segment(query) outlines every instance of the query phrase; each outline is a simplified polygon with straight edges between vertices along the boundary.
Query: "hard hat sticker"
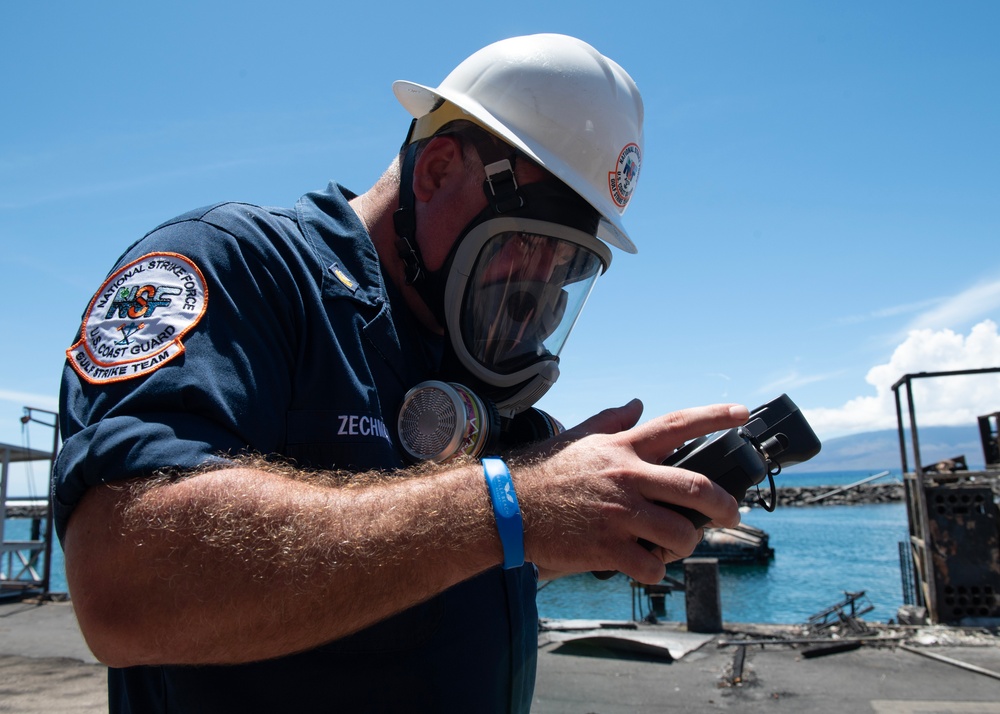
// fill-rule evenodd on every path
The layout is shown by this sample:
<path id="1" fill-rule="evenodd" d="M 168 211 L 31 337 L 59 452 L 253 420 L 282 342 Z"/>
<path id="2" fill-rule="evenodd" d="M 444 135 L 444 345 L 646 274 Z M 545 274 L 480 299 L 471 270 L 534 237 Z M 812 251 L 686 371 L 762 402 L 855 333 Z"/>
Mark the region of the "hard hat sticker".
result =
<path id="1" fill-rule="evenodd" d="M 641 158 L 639 146 L 635 143 L 630 143 L 623 148 L 618 157 L 616 170 L 608 173 L 610 194 L 616 205 L 623 209 L 626 207 L 631 197 L 638 179 L 641 165 Z"/>
<path id="2" fill-rule="evenodd" d="M 205 278 L 193 261 L 180 254 L 163 252 L 148 254 L 126 265 L 110 276 L 96 293 L 83 320 L 80 340 L 65 352 L 72 367 L 85 380 L 93 384 L 105 384 L 148 375 L 185 351 L 180 339 L 200 321 L 207 306 L 207 288 Z"/>

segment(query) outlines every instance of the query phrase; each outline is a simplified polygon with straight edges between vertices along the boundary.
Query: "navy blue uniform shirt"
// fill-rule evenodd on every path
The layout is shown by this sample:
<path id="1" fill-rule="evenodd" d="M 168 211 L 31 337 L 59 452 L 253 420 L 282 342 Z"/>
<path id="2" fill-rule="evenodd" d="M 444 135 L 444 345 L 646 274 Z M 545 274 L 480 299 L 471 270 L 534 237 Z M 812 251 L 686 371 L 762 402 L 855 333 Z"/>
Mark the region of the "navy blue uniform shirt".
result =
<path id="1" fill-rule="evenodd" d="M 234 453 L 285 455 L 306 466 L 358 470 L 404 467 L 393 424 L 405 390 L 434 374 L 436 346 L 422 333 L 383 274 L 371 239 L 347 202 L 353 195 L 334 184 L 325 191 L 305 195 L 292 210 L 228 203 L 194 211 L 161 225 L 128 249 L 95 296 L 65 367 L 60 410 L 65 442 L 56 464 L 53 488 L 57 531 L 62 538 L 70 513 L 88 488 L 107 482 L 147 476 L 164 467 L 192 468 Z M 112 712 L 528 711 L 533 688 L 536 651 L 535 570 L 530 564 L 509 572 L 496 568 L 362 632 L 305 653 L 246 665 L 200 667 L 140 667 L 110 671 L 109 685 Z"/>

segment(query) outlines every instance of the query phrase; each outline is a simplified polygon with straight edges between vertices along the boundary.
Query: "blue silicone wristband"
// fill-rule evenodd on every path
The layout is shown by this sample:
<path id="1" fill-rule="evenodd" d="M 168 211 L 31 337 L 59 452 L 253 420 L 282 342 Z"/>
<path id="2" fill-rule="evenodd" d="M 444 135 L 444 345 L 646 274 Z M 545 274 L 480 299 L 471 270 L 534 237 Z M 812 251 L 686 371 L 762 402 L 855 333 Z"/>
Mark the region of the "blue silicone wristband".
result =
<path id="1" fill-rule="evenodd" d="M 509 469 L 501 458 L 488 457 L 481 460 L 487 485 L 492 503 L 497 527 L 504 555 L 503 569 L 512 569 L 524 565 L 523 522 Z"/>

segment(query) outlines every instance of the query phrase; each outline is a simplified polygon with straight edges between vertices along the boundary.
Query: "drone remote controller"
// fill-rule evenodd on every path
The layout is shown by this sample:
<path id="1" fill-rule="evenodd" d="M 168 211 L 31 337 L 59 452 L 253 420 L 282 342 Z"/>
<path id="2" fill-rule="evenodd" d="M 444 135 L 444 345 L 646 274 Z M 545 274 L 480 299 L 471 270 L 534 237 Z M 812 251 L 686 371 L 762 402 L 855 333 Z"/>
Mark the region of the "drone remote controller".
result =
<path id="1" fill-rule="evenodd" d="M 783 394 L 752 411 L 746 425 L 692 440 L 669 457 L 663 464 L 701 473 L 720 485 L 740 503 L 750 488 L 770 477 L 773 491 L 773 477 L 783 468 L 804 462 L 819 453 L 822 445 L 799 409 L 787 395 Z M 661 504 L 685 516 L 698 528 L 707 524 L 710 519 L 695 510 L 668 504 Z M 599 579 L 611 577 L 615 571 L 594 572 Z M 772 504 L 763 506 L 768 510 L 774 510 L 773 498 Z M 653 548 L 653 544 L 640 540 L 648 548 Z"/>

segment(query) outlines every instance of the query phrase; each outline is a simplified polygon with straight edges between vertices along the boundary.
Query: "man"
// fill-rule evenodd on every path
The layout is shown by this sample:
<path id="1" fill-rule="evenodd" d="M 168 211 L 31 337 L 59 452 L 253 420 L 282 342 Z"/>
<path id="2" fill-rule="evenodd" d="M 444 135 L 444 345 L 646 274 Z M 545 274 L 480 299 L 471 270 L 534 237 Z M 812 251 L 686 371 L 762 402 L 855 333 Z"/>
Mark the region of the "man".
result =
<path id="1" fill-rule="evenodd" d="M 647 583 L 661 580 L 665 562 L 691 553 L 701 533 L 662 502 L 696 509 L 724 527 L 739 522 L 735 500 L 702 475 L 658 465 L 687 439 L 746 422 L 746 408 L 724 404 L 679 412 L 638 425 L 640 402 L 605 411 L 553 439 L 481 459 L 440 455 L 441 464 L 411 465 L 401 447 L 395 414 L 411 388 L 437 378 L 460 384 L 494 404 L 507 424 L 519 419 L 556 379 L 559 351 L 595 280 L 612 259 L 606 243 L 635 252 L 620 220 L 637 179 L 642 143 L 642 107 L 637 88 L 624 70 L 581 41 L 555 34 L 497 42 L 468 58 L 436 89 L 399 81 L 393 89 L 415 120 L 399 157 L 374 187 L 359 196 L 337 186 L 304 197 L 290 210 L 227 203 L 192 212 L 156 228 L 126 251 L 88 308 L 64 373 L 61 413 L 66 440 L 57 465 L 54 497 L 75 608 L 88 644 L 109 667 L 111 711 L 527 711 L 531 702 L 536 644 L 535 579 L 564 573 L 616 569 Z"/>

